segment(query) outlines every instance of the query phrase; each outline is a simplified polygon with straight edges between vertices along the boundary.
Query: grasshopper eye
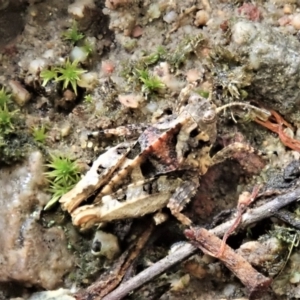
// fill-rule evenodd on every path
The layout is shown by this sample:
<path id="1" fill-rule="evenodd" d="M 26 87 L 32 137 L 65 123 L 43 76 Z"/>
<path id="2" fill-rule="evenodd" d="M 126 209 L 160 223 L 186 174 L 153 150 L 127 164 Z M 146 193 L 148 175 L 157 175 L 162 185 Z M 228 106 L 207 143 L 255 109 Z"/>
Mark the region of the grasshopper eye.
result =
<path id="1" fill-rule="evenodd" d="M 208 124 L 211 123 L 215 122 L 216 118 L 217 115 L 215 110 L 214 109 L 210 109 L 205 112 L 204 113 L 203 117 L 203 121 Z"/>

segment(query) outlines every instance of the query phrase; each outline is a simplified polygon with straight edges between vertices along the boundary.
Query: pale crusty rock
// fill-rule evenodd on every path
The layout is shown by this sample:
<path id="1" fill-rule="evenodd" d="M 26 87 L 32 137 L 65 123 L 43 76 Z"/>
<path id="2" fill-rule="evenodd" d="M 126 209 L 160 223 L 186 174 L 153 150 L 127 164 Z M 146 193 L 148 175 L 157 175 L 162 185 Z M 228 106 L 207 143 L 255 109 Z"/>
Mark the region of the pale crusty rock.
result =
<path id="1" fill-rule="evenodd" d="M 63 275 L 67 273 L 71 268 L 73 264 L 72 256 L 67 250 L 67 246 L 63 230 L 55 227 L 48 229 L 43 228 L 38 222 L 43 205 L 50 199 L 43 191 L 45 186 L 43 172 L 43 162 L 41 153 L 35 151 L 23 163 L 8 167 L 2 167 L 0 170 L 0 185 L 1 189 L 0 200 L 0 204 L 1 208 L 0 213 L 0 264 L 1 268 L 0 275 L 0 282 L 18 282 L 27 286 L 38 286 L 48 289 L 52 289 L 60 285 Z"/>

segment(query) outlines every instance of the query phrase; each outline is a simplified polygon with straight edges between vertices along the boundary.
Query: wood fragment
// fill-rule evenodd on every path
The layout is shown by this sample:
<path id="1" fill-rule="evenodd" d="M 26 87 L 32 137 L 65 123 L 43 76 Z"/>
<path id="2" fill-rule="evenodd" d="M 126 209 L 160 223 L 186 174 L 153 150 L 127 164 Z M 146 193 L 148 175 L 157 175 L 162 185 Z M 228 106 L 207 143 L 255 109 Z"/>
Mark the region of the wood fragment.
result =
<path id="1" fill-rule="evenodd" d="M 231 248 L 227 245 L 225 245 L 222 256 L 218 257 L 219 252 L 222 244 L 222 240 L 207 230 L 203 228 L 197 228 L 196 227 L 185 230 L 185 234 L 191 241 L 194 245 L 201 249 L 204 253 L 209 255 L 220 259 L 228 269 L 235 274 L 246 287 L 250 293 L 250 295 L 263 291 L 267 290 L 272 280 L 266 277 L 253 268 L 242 256 L 238 254 Z"/>
<path id="2" fill-rule="evenodd" d="M 167 256 L 141 272 L 134 277 L 123 283 L 104 298 L 102 300 L 119 300 L 126 296 L 129 293 L 150 281 L 155 277 L 163 273 L 170 268 L 191 256 L 197 251 L 196 247 L 189 243 L 183 243 L 183 245 L 175 251 L 171 253 Z M 261 206 L 248 211 L 243 216 L 240 224 L 240 228 L 244 228 L 263 219 L 270 217 L 277 211 L 283 207 L 296 201 L 300 198 L 300 186 L 294 190 L 286 193 L 277 197 L 265 204 Z M 235 220 L 231 220 L 217 226 L 208 231 L 218 236 L 223 236 L 227 230 L 231 227 Z"/>

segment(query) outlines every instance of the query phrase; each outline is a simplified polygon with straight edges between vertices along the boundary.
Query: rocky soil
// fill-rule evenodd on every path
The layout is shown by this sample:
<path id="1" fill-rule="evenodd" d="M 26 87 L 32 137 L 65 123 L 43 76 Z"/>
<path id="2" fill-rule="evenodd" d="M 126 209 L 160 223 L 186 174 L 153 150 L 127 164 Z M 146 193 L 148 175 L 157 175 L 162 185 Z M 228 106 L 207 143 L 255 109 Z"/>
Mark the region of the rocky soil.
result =
<path id="1" fill-rule="evenodd" d="M 10 95 L 11 101 L 6 104 L 0 103 L 0 266 L 0 299 L 99 299 L 88 290 L 98 280 L 102 290 L 109 289 L 112 277 L 129 279 L 166 256 L 175 243 L 185 240 L 184 227 L 165 210 L 167 221 L 152 228 L 151 217 L 114 221 L 103 227 L 82 231 L 73 225 L 69 214 L 56 203 L 49 211 L 42 210 L 54 194 L 49 191 L 49 179 L 45 173 L 53 155 L 59 155 L 75 162 L 83 176 L 99 155 L 121 142 L 136 140 L 142 130 L 162 117 L 175 114 L 193 92 L 208 98 L 218 107 L 229 105 L 217 117 L 217 140 L 209 151 L 210 157 L 230 145 L 242 144 L 252 150 L 247 152 L 232 150 L 225 161 L 216 164 L 204 171 L 198 191 L 184 212 L 196 225 L 209 228 L 233 218 L 239 195 L 260 184 L 262 192 L 278 196 L 299 186 L 300 116 L 298 110 L 300 99 L 300 2 L 296 0 L 241 1 L 204 0 L 198 1 L 164 0 L 145 1 L 127 0 L 0 0 L 0 89 Z M 284 211 L 290 218 L 274 215 L 244 228 L 228 239 L 228 244 L 265 276 L 272 279 L 272 283 L 261 299 L 300 299 L 299 252 L 299 206 L 294 202 Z M 218 260 L 200 251 L 124 298 L 126 299 L 249 299 L 249 290 Z M 68 63 L 76 62 L 78 69 L 84 70 L 72 84 L 59 79 L 60 72 L 46 80 L 43 72 L 61 69 Z M 40 140 L 34 133 L 43 127 L 44 137 Z M 127 130 L 105 132 L 119 126 L 127 126 Z M 131 250 L 136 254 L 135 259 L 124 259 Z M 149 236 L 144 244 L 140 240 L 149 230 Z M 131 249 L 140 243 L 143 251 Z M 234 102 L 242 102 L 239 108 L 231 106 Z M 259 198 L 258 206 L 269 200 Z M 124 261 L 132 263 L 123 270 Z M 100 277 L 108 274 L 109 281 Z M 148 79 L 157 79 L 156 85 Z"/>

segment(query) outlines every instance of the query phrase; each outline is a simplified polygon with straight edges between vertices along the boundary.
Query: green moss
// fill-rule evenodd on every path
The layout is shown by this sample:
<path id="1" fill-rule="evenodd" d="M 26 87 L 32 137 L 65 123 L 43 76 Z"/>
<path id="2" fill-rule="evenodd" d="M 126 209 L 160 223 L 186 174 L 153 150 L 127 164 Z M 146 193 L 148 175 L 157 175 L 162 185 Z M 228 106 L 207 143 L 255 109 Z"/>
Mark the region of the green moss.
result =
<path id="1" fill-rule="evenodd" d="M 92 103 L 93 101 L 93 96 L 92 98 L 91 94 L 88 94 L 84 96 L 84 102 L 87 103 Z"/>
<path id="2" fill-rule="evenodd" d="M 253 79 L 253 70 L 249 69 L 247 65 L 243 62 L 243 58 L 238 56 L 234 54 L 230 51 L 225 48 L 221 47 L 216 47 L 211 54 L 211 67 L 212 73 L 214 77 L 214 85 L 219 88 L 222 88 L 222 94 L 224 102 L 227 103 L 238 100 L 244 99 L 249 95 L 246 89 L 250 86 Z"/>
<path id="3" fill-rule="evenodd" d="M 19 114 L 19 110 L 14 109 L 15 104 L 11 99 L 11 95 L 7 91 L 5 87 L 0 88 L 0 164 L 11 164 L 20 160 L 25 156 L 30 145 L 30 137 L 26 131 L 24 131 L 24 118 Z"/>
<path id="4" fill-rule="evenodd" d="M 210 93 L 208 91 L 202 90 L 196 90 L 197 93 L 201 96 L 207 99 L 209 98 Z"/>
<path id="5" fill-rule="evenodd" d="M 14 120 L 18 111 L 18 110 L 13 111 L 9 111 L 6 105 L 3 106 L 5 107 L 0 107 L 0 134 L 2 135 L 6 135 L 14 131 Z"/>
<path id="6" fill-rule="evenodd" d="M 57 76 L 57 70 L 54 68 L 49 68 L 51 69 L 42 70 L 40 74 L 41 79 L 43 80 L 42 85 L 43 86 L 45 87 L 49 81 L 54 80 L 56 80 Z"/>
<path id="7" fill-rule="evenodd" d="M 198 48 L 204 40 L 202 35 L 196 35 L 198 36 L 184 38 L 179 44 L 174 51 L 169 51 L 162 46 L 159 46 L 155 52 L 145 55 L 136 61 L 127 61 L 123 62 L 123 68 L 120 75 L 125 78 L 128 85 L 127 90 L 134 89 L 139 86 L 140 81 L 142 84 L 142 92 L 148 94 L 159 91 L 165 88 L 164 82 L 163 84 L 159 78 L 159 77 L 151 75 L 148 67 L 156 64 L 160 61 L 164 61 L 169 63 L 171 72 L 177 69 L 187 60 L 189 55 L 193 52 L 197 52 Z"/>
<path id="8" fill-rule="evenodd" d="M 31 138 L 24 132 L 14 132 L 16 133 L 9 134 L 4 136 L 0 134 L 0 164 L 10 165 L 11 164 L 19 161 L 23 159 L 27 153 L 30 148 L 29 139 Z"/>
<path id="9" fill-rule="evenodd" d="M 165 48 L 163 46 L 159 46 L 156 51 L 157 52 L 151 53 L 153 54 L 145 55 L 145 56 L 141 58 L 140 62 L 146 65 L 147 66 L 152 65 L 156 63 L 160 60 L 162 60 L 167 56 L 167 52 Z"/>
<path id="10" fill-rule="evenodd" d="M 60 67 L 57 67 L 56 70 L 59 76 L 56 79 L 57 82 L 62 81 L 63 83 L 63 89 L 67 88 L 69 84 L 71 85 L 76 95 L 77 95 L 77 81 L 80 80 L 80 75 L 87 72 L 87 71 L 83 69 L 78 66 L 78 61 L 76 61 L 76 60 L 72 62 L 71 63 L 69 59 L 67 59 L 64 65 Z"/>
<path id="11" fill-rule="evenodd" d="M 40 127 L 33 127 L 32 130 L 33 140 L 34 138 L 35 142 L 43 144 L 46 140 L 47 138 L 46 129 L 43 125 Z"/>
<path id="12" fill-rule="evenodd" d="M 169 53 L 166 52 L 165 56 L 163 57 L 173 68 L 178 69 L 187 59 L 192 52 L 196 52 L 198 48 L 202 43 L 204 40 L 203 36 L 200 34 L 192 37 L 188 36 L 183 39 L 176 48 L 175 51 L 172 51 Z"/>
<path id="13" fill-rule="evenodd" d="M 8 93 L 4 87 L 2 87 L 0 91 L 0 107 L 3 108 L 7 106 L 7 105 L 11 103 L 11 94 Z"/>
<path id="14" fill-rule="evenodd" d="M 78 181 L 79 181 L 80 175 L 79 169 L 76 163 L 68 157 L 59 155 L 50 155 L 50 162 L 46 166 L 50 169 L 45 174 L 48 179 L 50 183 L 50 187 L 49 190 L 52 194 L 52 199 L 46 204 L 45 210 L 53 206 L 60 198 L 62 196 L 73 188 Z"/>
<path id="15" fill-rule="evenodd" d="M 80 75 L 87 72 L 87 71 L 79 67 L 79 62 L 75 60 L 75 61 L 71 62 L 68 58 L 63 65 L 58 67 L 52 67 L 46 70 L 43 70 L 40 75 L 43 81 L 41 86 L 46 86 L 49 81 L 53 80 L 57 82 L 62 82 L 63 84 L 63 89 L 67 89 L 70 84 L 76 95 L 77 95 L 77 81 L 80 80 Z"/>
<path id="16" fill-rule="evenodd" d="M 137 44 L 137 40 L 135 39 L 128 39 L 123 45 L 124 49 L 129 52 L 131 52 L 136 48 Z"/>
<path id="17" fill-rule="evenodd" d="M 84 38 L 84 34 L 78 31 L 78 29 L 77 22 L 74 21 L 71 28 L 70 28 L 66 31 L 62 33 L 62 36 L 64 40 L 70 41 L 75 44 L 77 42 L 83 39 Z"/>
<path id="18" fill-rule="evenodd" d="M 147 94 L 154 92 L 156 92 L 164 88 L 165 88 L 165 84 L 156 76 L 150 74 L 150 72 L 146 69 L 142 70 L 136 69 L 137 76 L 140 82 L 141 80 L 142 84 L 142 92 L 146 93 Z"/>

